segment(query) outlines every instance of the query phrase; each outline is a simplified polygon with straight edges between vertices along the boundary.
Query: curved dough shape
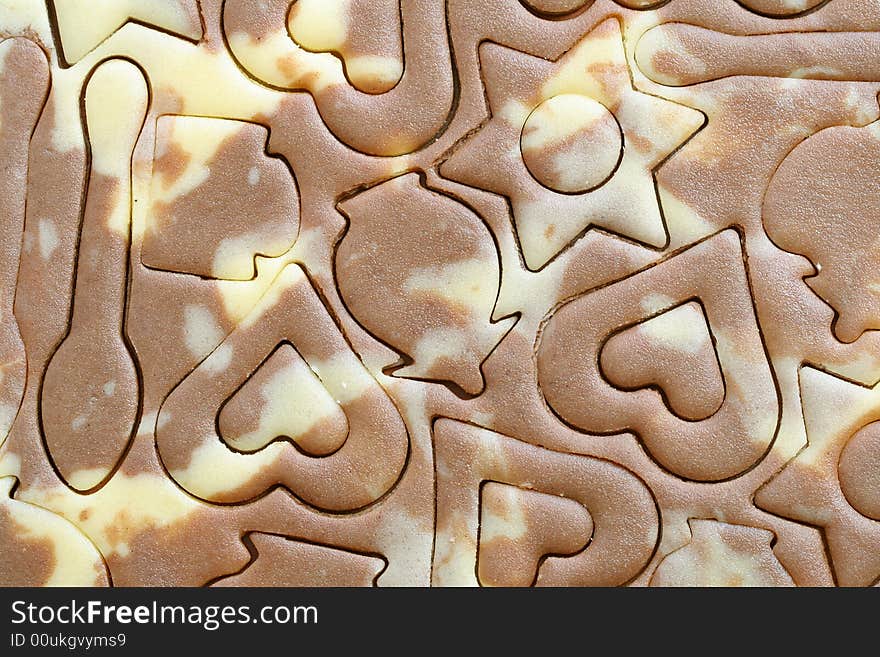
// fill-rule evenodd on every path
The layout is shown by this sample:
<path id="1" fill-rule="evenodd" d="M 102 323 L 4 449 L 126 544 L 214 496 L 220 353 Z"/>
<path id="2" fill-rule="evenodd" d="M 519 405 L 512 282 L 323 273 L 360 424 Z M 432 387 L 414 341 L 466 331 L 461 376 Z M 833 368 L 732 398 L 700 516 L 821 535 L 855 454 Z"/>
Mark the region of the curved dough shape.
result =
<path id="1" fill-rule="evenodd" d="M 4 586 L 64 586 L 75 587 L 108 586 L 110 582 L 104 560 L 96 547 L 75 525 L 58 515 L 38 506 L 13 499 L 11 494 L 16 482 L 15 477 L 1 477 L 0 482 L 0 582 Z"/>
<path id="2" fill-rule="evenodd" d="M 251 0 L 227 0 L 224 7 L 223 26 L 231 52 L 242 67 L 255 78 L 265 84 L 283 90 L 307 90 L 313 95 L 321 116 L 333 134 L 352 148 L 371 155 L 392 156 L 415 151 L 433 139 L 443 128 L 453 104 L 452 63 L 446 28 L 445 3 L 434 0 L 401 0 L 401 11 L 405 68 L 400 80 L 391 90 L 381 94 L 367 94 L 351 86 L 344 76 L 341 63 L 330 53 L 315 54 L 301 49 L 290 36 L 286 24 L 290 0 L 268 0 L 263 11 L 255 11 Z"/>
<path id="3" fill-rule="evenodd" d="M 256 307 L 198 367 L 180 382 L 160 408 L 156 439 L 160 455 L 171 476 L 186 490 L 200 498 L 213 502 L 238 503 L 254 499 L 280 484 L 311 505 L 332 512 L 355 511 L 376 501 L 394 487 L 403 470 L 409 450 L 409 433 L 392 401 L 351 349 L 327 311 L 304 271 L 298 265 L 288 265 L 278 276 Z M 268 354 L 285 341 L 293 345 L 341 407 L 348 420 L 349 432 L 345 443 L 329 456 L 314 459 L 285 441 L 275 441 L 252 453 L 235 452 L 218 436 L 216 419 L 218 410 L 230 393 L 241 385 Z"/>

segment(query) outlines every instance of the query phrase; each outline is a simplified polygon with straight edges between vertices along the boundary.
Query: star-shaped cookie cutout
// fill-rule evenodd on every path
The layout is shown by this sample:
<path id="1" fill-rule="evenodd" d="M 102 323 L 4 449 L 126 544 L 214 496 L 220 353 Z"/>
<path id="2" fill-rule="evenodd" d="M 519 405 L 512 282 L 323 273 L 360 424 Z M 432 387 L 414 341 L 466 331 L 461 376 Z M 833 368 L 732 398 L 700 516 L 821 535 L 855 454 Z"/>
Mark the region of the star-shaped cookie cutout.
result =
<path id="1" fill-rule="evenodd" d="M 880 466 L 880 383 L 869 389 L 805 366 L 800 372 L 801 393 L 808 444 L 776 475 L 756 493 L 755 502 L 761 508 L 775 514 L 823 529 L 833 570 L 841 586 L 866 586 L 876 582 L 880 574 Z"/>
<path id="2" fill-rule="evenodd" d="M 54 10 L 65 62 L 72 66 L 128 22 L 135 22 L 148 25 L 193 40 L 201 39 L 202 27 L 197 0 L 150 0 L 146 2 L 139 0 L 52 0 L 49 7 Z"/>
<path id="3" fill-rule="evenodd" d="M 698 111 L 634 89 L 618 19 L 610 18 L 601 23 L 554 63 L 489 42 L 480 47 L 480 59 L 491 117 L 473 136 L 457 147 L 441 167 L 441 173 L 448 178 L 508 197 L 525 263 L 531 270 L 539 270 L 590 227 L 603 228 L 651 247 L 664 248 L 669 240 L 659 203 L 654 174 L 658 167 L 704 124 L 704 115 Z"/>

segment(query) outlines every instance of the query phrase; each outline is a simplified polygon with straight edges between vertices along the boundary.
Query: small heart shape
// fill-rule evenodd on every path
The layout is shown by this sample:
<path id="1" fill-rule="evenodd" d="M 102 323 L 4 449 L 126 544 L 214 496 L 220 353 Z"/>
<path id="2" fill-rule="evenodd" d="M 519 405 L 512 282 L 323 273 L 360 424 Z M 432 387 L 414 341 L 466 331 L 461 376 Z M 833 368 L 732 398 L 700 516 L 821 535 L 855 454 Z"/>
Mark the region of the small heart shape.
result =
<path id="1" fill-rule="evenodd" d="M 220 410 L 218 421 L 221 436 L 233 448 L 243 451 L 258 451 L 280 436 L 290 438 L 306 453 L 318 456 L 331 453 L 340 447 L 347 437 L 349 427 L 345 414 L 307 363 L 289 343 L 282 343 L 250 376 L 230 397 Z"/>
<path id="2" fill-rule="evenodd" d="M 703 308 L 697 301 L 691 301 L 668 310 L 613 334 L 606 342 L 600 354 L 600 366 L 603 374 L 613 386 L 623 390 L 633 390 L 650 387 L 659 388 L 671 411 L 683 419 L 697 421 L 710 417 L 720 408 L 725 396 L 724 382 L 715 348 Z"/>

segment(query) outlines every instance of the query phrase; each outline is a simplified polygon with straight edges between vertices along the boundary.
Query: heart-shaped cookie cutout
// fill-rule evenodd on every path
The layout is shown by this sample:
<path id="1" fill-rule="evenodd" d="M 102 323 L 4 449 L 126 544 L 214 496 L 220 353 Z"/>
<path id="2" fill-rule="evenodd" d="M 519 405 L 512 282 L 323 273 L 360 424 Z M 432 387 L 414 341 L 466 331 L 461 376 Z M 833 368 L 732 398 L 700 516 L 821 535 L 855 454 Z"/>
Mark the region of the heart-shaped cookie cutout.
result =
<path id="1" fill-rule="evenodd" d="M 672 412 L 683 419 L 697 421 L 711 416 L 720 408 L 725 394 L 724 382 L 712 337 L 702 306 L 695 300 L 668 310 L 613 334 L 607 341 L 600 354 L 601 371 L 611 384 L 620 389 L 629 390 L 651 387 L 659 389 Z"/>

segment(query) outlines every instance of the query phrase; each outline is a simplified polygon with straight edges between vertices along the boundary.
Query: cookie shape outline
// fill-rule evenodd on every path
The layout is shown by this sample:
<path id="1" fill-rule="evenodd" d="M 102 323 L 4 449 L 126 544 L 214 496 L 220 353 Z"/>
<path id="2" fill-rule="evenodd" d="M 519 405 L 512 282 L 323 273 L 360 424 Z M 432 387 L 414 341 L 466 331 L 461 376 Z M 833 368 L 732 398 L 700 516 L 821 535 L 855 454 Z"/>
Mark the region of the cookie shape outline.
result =
<path id="1" fill-rule="evenodd" d="M 878 444 L 878 430 L 880 430 L 880 423 L 873 422 L 860 429 L 848 441 L 841 452 L 837 470 L 842 492 L 852 507 L 870 519 L 880 521 L 880 497 L 877 493 L 880 488 L 880 444 Z"/>
<path id="2" fill-rule="evenodd" d="M 352 350 L 325 308 L 305 271 L 294 263 L 284 267 L 257 305 L 230 335 L 172 390 L 160 408 L 155 441 L 167 473 L 186 491 L 203 500 L 236 505 L 256 499 L 280 485 L 314 508 L 330 512 L 349 512 L 367 507 L 386 495 L 397 483 L 409 458 L 410 436 L 394 403 Z M 285 340 L 293 345 L 339 402 L 348 419 L 349 433 L 346 442 L 330 456 L 315 458 L 307 456 L 285 441 L 274 441 L 259 451 L 247 454 L 234 451 L 217 435 L 217 411 L 232 389 L 237 388 L 263 358 Z"/>
<path id="3" fill-rule="evenodd" d="M 601 103 L 581 94 L 560 94 L 543 101 L 530 114 L 525 121 L 520 138 L 520 148 L 524 163 L 533 177 L 544 186 L 555 192 L 567 194 L 582 194 L 598 189 L 614 175 L 623 159 L 624 149 L 622 129 L 613 114 Z M 562 139 L 554 135 L 565 125 Z M 547 149 L 548 142 L 553 145 Z"/>
<path id="4" fill-rule="evenodd" d="M 279 91 L 308 91 L 313 97 L 323 120 L 332 133 L 348 146 L 367 155 L 394 156 L 415 152 L 438 137 L 443 131 L 455 108 L 455 94 L 452 76 L 453 64 L 446 23 L 445 4 L 430 0 L 400 0 L 403 35 L 404 69 L 399 81 L 391 90 L 381 94 L 364 93 L 349 85 L 339 60 L 329 53 L 308 53 L 294 42 L 287 27 L 290 0 L 270 0 L 262 12 L 256 14 L 245 0 L 223 0 L 222 27 L 230 53 L 241 69 L 257 82 Z"/>
<path id="5" fill-rule="evenodd" d="M 15 499 L 14 494 L 19 482 L 14 476 L 0 477 L 0 528 L 5 528 L 0 534 L 0 579 L 4 586 L 46 586 L 89 587 L 110 586 L 111 579 L 102 555 L 92 541 L 73 524 L 61 516 L 39 506 Z"/>
<path id="6" fill-rule="evenodd" d="M 520 3 L 529 11 L 539 17 L 554 20 L 566 19 L 588 9 L 593 4 L 594 0 L 519 0 Z"/>
<path id="7" fill-rule="evenodd" d="M 388 567 L 388 561 L 380 555 L 370 554 L 310 541 L 295 537 L 254 531 L 245 534 L 241 539 L 251 553 L 251 560 L 237 573 L 221 577 L 208 584 L 213 587 L 321 587 L 375 587 L 378 579 Z"/>
<path id="8" fill-rule="evenodd" d="M 547 557 L 540 565 L 535 582 L 536 586 L 612 586 L 626 583 L 638 575 L 652 557 L 659 539 L 659 510 L 648 486 L 631 471 L 610 461 L 588 456 L 551 451 L 481 427 L 450 418 L 439 417 L 433 423 L 436 477 L 436 514 L 435 545 L 431 584 L 443 586 L 477 585 L 478 535 L 480 496 L 483 482 L 492 481 L 567 497 L 581 503 L 591 516 L 593 525 L 591 538 L 585 549 L 570 557 Z"/>
<path id="9" fill-rule="evenodd" d="M 790 19 L 797 18 L 822 9 L 833 0 L 802 0 L 798 2 L 792 2 L 788 0 L 736 0 L 736 2 L 745 8 L 761 16 L 776 19 Z"/>
<path id="10" fill-rule="evenodd" d="M 58 60 L 62 67 L 70 67 L 85 57 L 119 29 L 129 22 L 141 24 L 197 43 L 203 36 L 202 18 L 197 0 L 151 0 L 147 3 L 130 0 L 46 0 L 50 15 L 54 20 L 57 31 Z"/>
<path id="11" fill-rule="evenodd" d="M 599 366 L 602 376 L 617 389 L 632 391 L 648 387 L 658 391 L 671 411 L 680 418 L 692 421 L 700 421 L 712 416 L 723 404 L 726 388 L 714 340 L 702 304 L 697 301 L 688 301 L 614 332 L 602 345 L 599 355 Z"/>
<path id="12" fill-rule="evenodd" d="M 226 280 L 251 280 L 257 275 L 255 257 L 279 257 L 292 247 L 299 234 L 300 196 L 292 168 L 283 157 L 268 151 L 269 129 L 261 124 L 222 118 L 165 114 L 156 119 L 155 155 L 150 191 L 150 221 L 142 236 L 141 261 L 148 268 Z M 215 200 L 220 194 L 236 194 L 240 197 L 219 208 Z"/>
<path id="13" fill-rule="evenodd" d="M 691 518 L 687 520 L 693 538 L 686 545 L 666 555 L 658 565 L 650 579 L 650 586 L 721 587 L 786 587 L 795 586 L 795 582 L 771 549 L 777 539 L 772 531 L 755 527 L 727 523 L 712 519 Z"/>
<path id="14" fill-rule="evenodd" d="M 287 20 L 287 27 L 292 39 L 304 50 L 315 53 L 330 53 L 340 58 L 345 76 L 352 86 L 365 93 L 379 94 L 388 92 L 399 82 L 404 70 L 404 59 L 402 41 L 402 22 L 400 0 L 297 0 L 291 5 Z"/>
<path id="15" fill-rule="evenodd" d="M 669 87 L 684 87 L 733 77 L 746 76 L 845 81 L 880 81 L 880 67 L 870 53 L 877 50 L 878 38 L 877 32 L 775 32 L 763 34 L 730 34 L 690 23 L 668 22 L 650 28 L 640 38 L 635 49 L 635 60 L 641 72 L 652 81 Z M 810 48 L 803 48 L 804 36 L 809 36 Z"/>
<path id="16" fill-rule="evenodd" d="M 804 366 L 799 371 L 802 407 L 808 442 L 782 469 L 760 487 L 755 494 L 755 504 L 759 508 L 779 516 L 821 528 L 828 551 L 835 582 L 842 586 L 867 586 L 876 584 L 880 577 L 880 522 L 860 513 L 847 499 L 841 486 L 838 470 L 841 454 L 848 442 L 863 428 L 880 419 L 880 384 L 870 387 L 853 384 L 809 366 Z M 837 414 L 829 412 L 830 408 L 845 410 Z"/>
<path id="17" fill-rule="evenodd" d="M 477 562 L 477 576 L 481 586 L 532 586 L 536 581 L 540 565 L 547 556 L 566 557 L 583 551 L 592 538 L 594 528 L 592 518 L 583 505 L 568 498 L 492 481 L 484 481 L 480 487 L 480 501 Z"/>
<path id="18" fill-rule="evenodd" d="M 135 144 L 142 130 L 150 101 L 149 85 L 142 69 L 128 60 L 117 58 L 103 61 L 91 73 L 83 92 L 83 120 L 90 149 L 90 164 L 86 197 L 82 212 L 73 299 L 67 334 L 51 355 L 44 372 L 39 405 L 40 420 L 47 452 L 58 474 L 75 490 L 91 492 L 108 482 L 132 440 L 141 411 L 139 363 L 125 331 L 127 309 L 132 209 L 132 160 Z M 83 358 L 90 367 L 83 372 L 77 362 Z M 73 382 L 68 376 L 68 370 L 81 372 Z"/>
<path id="19" fill-rule="evenodd" d="M 4 443 L 18 413 L 24 395 L 27 372 L 27 356 L 14 308 L 25 221 L 31 138 L 47 101 L 51 76 L 46 56 L 35 42 L 20 37 L 0 40 L 0 159 L 4 164 L 5 174 L 0 182 L 0 447 Z M 57 238 L 53 222 L 47 219 L 41 226 L 40 256 L 51 257 L 52 247 Z"/>
<path id="20" fill-rule="evenodd" d="M 437 415 L 460 418 L 539 445 L 610 459 L 639 474 L 652 489 L 664 516 L 662 551 L 630 582 L 647 585 L 653 565 L 688 540 L 687 519 L 696 515 L 773 530 L 780 540 L 774 550 L 798 584 L 832 584 L 821 527 L 772 515 L 752 505 L 752 490 L 782 467 L 808 438 L 802 425 L 797 373 L 801 363 L 814 363 L 851 380 L 871 384 L 880 374 L 876 348 L 880 333 L 866 333 L 853 343 L 841 343 L 831 330 L 833 310 L 801 282 L 812 267 L 806 258 L 783 252 L 767 239 L 761 223 L 761 197 L 773 170 L 798 140 L 831 125 L 861 126 L 876 118 L 875 85 L 821 80 L 848 72 L 801 71 L 809 80 L 790 79 L 790 54 L 767 58 L 765 67 L 780 64 L 781 78 L 740 76 L 692 87 L 660 88 L 630 64 L 638 88 L 699 108 L 711 118 L 707 128 L 655 173 L 673 251 L 737 222 L 744 237 L 753 297 L 785 407 L 782 428 L 767 457 L 740 479 L 717 485 L 682 481 L 650 459 L 634 435 L 593 435 L 567 427 L 545 406 L 537 388 L 532 354 L 539 322 L 554 304 L 620 279 L 667 255 L 595 229 L 537 275 L 523 265 L 504 197 L 438 177 L 437 165 L 460 146 L 456 141 L 485 117 L 478 43 L 486 39 L 553 60 L 603 15 L 620 16 L 630 58 L 640 32 L 661 20 L 689 21 L 714 30 L 755 36 L 742 46 L 753 55 L 762 32 L 793 31 L 803 46 L 855 42 L 836 30 L 880 30 L 880 7 L 850 11 L 859 1 L 840 0 L 828 9 L 794 21 L 770 21 L 729 2 L 724 10 L 712 10 L 712 2 L 672 3 L 655 12 L 639 13 L 609 0 L 554 21 L 528 13 L 516 0 L 483 5 L 477 0 L 448 2 L 449 36 L 454 43 L 461 102 L 446 129 L 424 149 L 399 159 L 371 158 L 346 147 L 327 130 L 309 93 L 280 93 L 250 81 L 229 56 L 219 27 L 223 0 L 204 2 L 206 36 L 198 45 L 144 25 L 125 25 L 71 69 L 60 70 L 45 2 L 18 3 L 10 14 L 46 46 L 52 65 L 54 107 L 47 111 L 29 148 L 35 181 L 30 183 L 17 308 L 28 363 L 26 398 L 6 445 L 0 448 L 0 474 L 21 474 L 20 500 L 51 509 L 72 521 L 100 546 L 118 584 L 198 584 L 242 566 L 250 555 L 239 537 L 253 530 L 388 556 L 388 584 L 428 584 L 431 564 L 432 484 L 430 421 Z M 144 416 L 125 460 L 102 489 L 82 496 L 57 479 L 43 450 L 36 405 L 46 361 L 66 329 L 84 163 L 77 103 L 83 76 L 104 56 L 131 56 L 149 71 L 156 112 L 199 114 L 261 123 L 273 130 L 273 145 L 298 167 L 306 191 L 302 239 L 289 254 L 258 260 L 255 281 L 212 280 L 146 269 L 138 255 L 140 230 L 149 227 L 144 194 L 139 197 L 131 265 L 133 274 L 128 331 L 144 365 Z M 405 417 L 413 437 L 411 461 L 394 491 L 359 513 L 323 513 L 280 488 L 246 504 L 201 503 L 177 485 L 158 463 L 154 438 L 158 410 L 166 394 L 233 330 L 289 260 L 305 267 L 327 312 Z M 479 399 L 458 398 L 441 385 L 383 376 L 395 353 L 362 328 L 346 307 L 334 283 L 331 249 L 344 223 L 333 207 L 340 194 L 412 170 L 423 171 L 434 188 L 476 209 L 497 239 L 505 279 L 498 311 L 523 312 L 517 324 L 483 365 L 489 383 Z M 868 482 L 860 472 L 872 450 L 856 422 L 836 466 L 844 498 L 862 516 L 868 510 L 843 480 L 853 464 L 853 479 Z M 149 121 L 135 168 L 139 182 L 148 174 L 153 121 Z M 614 382 L 625 389 L 647 383 L 631 378 Z M 710 411 L 675 409 L 692 420 Z M 862 61 L 841 44 L 840 56 Z M 531 564 L 511 569 L 532 575 Z M 850 408 L 825 410 L 835 418 Z"/>
<path id="21" fill-rule="evenodd" d="M 545 320 L 536 345 L 539 387 L 551 410 L 566 424 L 586 433 L 634 432 L 654 460 L 677 476 L 696 481 L 722 481 L 739 476 L 761 461 L 773 444 L 779 426 L 781 403 L 756 318 L 739 233 L 728 229 L 615 283 L 562 303 Z M 700 299 L 716 342 L 716 350 L 725 382 L 726 398 L 717 412 L 701 422 L 682 421 L 667 408 L 660 394 L 650 388 L 629 392 L 614 389 L 600 374 L 598 355 L 609 336 L 619 329 L 693 299 Z"/>
<path id="22" fill-rule="evenodd" d="M 873 219 L 880 208 L 880 187 L 870 170 L 873 154 L 880 154 L 880 120 L 863 127 L 839 126 L 819 131 L 796 146 L 779 166 L 764 196 L 763 221 L 768 235 L 781 249 L 807 257 L 814 266 L 815 273 L 803 281 L 836 312 L 831 329 L 837 339 L 847 343 L 855 342 L 866 331 L 880 329 L 880 304 L 874 291 L 880 279 L 872 280 L 870 267 L 864 266 L 880 254 L 872 236 L 876 231 L 871 230 Z M 808 183 L 798 172 L 808 166 L 811 173 Z"/>
<path id="23" fill-rule="evenodd" d="M 412 171 L 346 197 L 335 205 L 347 220 L 346 229 L 334 247 L 334 273 L 340 294 L 349 311 L 366 330 L 399 353 L 402 360 L 386 368 L 387 374 L 445 384 L 461 397 L 473 397 L 482 393 L 486 384 L 482 369 L 483 363 L 514 326 L 517 316 L 494 317 L 501 283 L 501 262 L 494 236 L 482 218 L 473 209 L 457 199 L 427 186 L 423 174 Z M 364 281 L 374 287 L 369 294 L 362 293 Z"/>
<path id="24" fill-rule="evenodd" d="M 608 230 L 655 249 L 666 248 L 669 238 L 658 199 L 654 172 L 705 124 L 705 116 L 697 110 L 640 91 L 634 87 L 624 47 L 621 24 L 617 18 L 608 18 L 593 28 L 554 63 L 488 41 L 481 44 L 479 53 L 491 118 L 461 142 L 439 168 L 443 177 L 505 196 L 509 200 L 519 246 L 528 270 L 539 271 L 591 228 Z M 529 116 L 540 104 L 562 94 L 581 95 L 598 102 L 610 110 L 621 127 L 624 142 L 622 158 L 614 174 L 599 188 L 583 194 L 562 194 L 553 192 L 532 177 L 517 146 Z M 548 134 L 544 145 L 550 157 L 564 158 L 556 167 L 565 168 L 566 149 L 558 150 L 571 136 L 563 134 Z"/>
<path id="25" fill-rule="evenodd" d="M 262 449 L 274 440 L 284 438 L 293 441 L 299 449 L 312 456 L 326 456 L 337 450 L 348 437 L 349 427 L 345 414 L 314 372 L 289 342 L 281 342 L 222 404 L 217 414 L 217 432 L 223 441 L 238 451 L 253 452 Z"/>

